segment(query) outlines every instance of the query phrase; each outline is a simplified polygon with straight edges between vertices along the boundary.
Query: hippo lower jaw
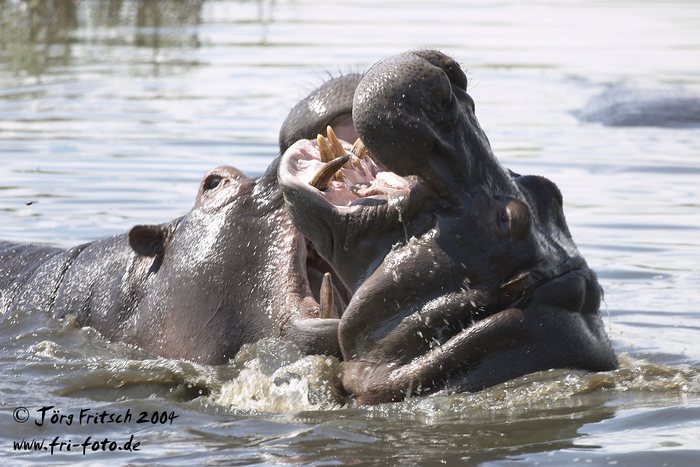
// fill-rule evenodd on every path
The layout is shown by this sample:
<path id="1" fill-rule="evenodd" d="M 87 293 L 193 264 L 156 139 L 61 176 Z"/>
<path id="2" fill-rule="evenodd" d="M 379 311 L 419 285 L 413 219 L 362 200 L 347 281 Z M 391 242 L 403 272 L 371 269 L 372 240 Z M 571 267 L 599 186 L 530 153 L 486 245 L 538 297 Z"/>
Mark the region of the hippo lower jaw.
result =
<path id="1" fill-rule="evenodd" d="M 529 373 L 555 368 L 576 368 L 594 371 L 603 371 L 615 368 L 617 363 L 597 314 L 601 292 L 594 275 L 588 268 L 569 270 L 562 275 L 539 283 L 510 305 L 479 317 L 447 339 L 436 340 L 430 349 L 403 365 L 394 361 L 388 362 L 383 358 L 384 354 L 366 355 L 359 359 L 345 362 L 343 384 L 346 390 L 356 395 L 357 403 L 370 404 L 398 401 L 410 396 L 430 394 L 442 390 L 453 392 L 477 391 Z M 420 330 L 405 330 L 387 338 L 381 345 L 392 348 L 391 339 L 404 339 Z M 462 310 L 463 316 L 470 313 L 466 310 Z"/>
<path id="2" fill-rule="evenodd" d="M 338 278 L 337 274 L 334 270 L 316 251 L 312 243 L 301 234 L 297 234 L 296 242 L 297 250 L 294 255 L 298 264 L 299 278 L 298 282 L 293 289 L 299 290 L 303 312 L 299 315 L 311 318 L 337 318 L 341 316 L 349 301 L 351 294 Z"/>
<path id="3" fill-rule="evenodd" d="M 305 236 L 293 229 L 288 234 L 292 236 L 291 249 L 286 253 L 290 262 L 289 274 L 281 290 L 285 297 L 281 318 L 277 323 L 278 335 L 295 343 L 304 354 L 319 354 L 334 355 L 340 357 L 341 353 L 337 335 L 339 320 L 353 295 L 344 285 L 331 265 L 320 256 L 313 245 Z"/>

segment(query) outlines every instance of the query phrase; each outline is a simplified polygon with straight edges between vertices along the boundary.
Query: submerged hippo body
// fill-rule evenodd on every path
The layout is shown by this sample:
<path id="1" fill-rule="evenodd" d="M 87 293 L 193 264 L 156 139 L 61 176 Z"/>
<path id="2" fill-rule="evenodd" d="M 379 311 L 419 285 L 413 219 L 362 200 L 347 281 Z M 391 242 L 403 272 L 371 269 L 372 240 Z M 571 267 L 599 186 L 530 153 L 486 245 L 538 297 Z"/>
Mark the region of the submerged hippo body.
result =
<path id="1" fill-rule="evenodd" d="M 688 92 L 682 89 L 651 90 L 647 89 L 633 89 L 618 85 L 609 88 L 592 98 L 584 108 L 574 113 L 581 121 L 599 123 L 607 126 L 618 127 L 651 127 L 674 128 L 694 128 L 700 126 L 700 96 Z"/>
<path id="2" fill-rule="evenodd" d="M 613 369 L 617 364 L 599 316 L 600 286 L 573 242 L 563 214 L 561 193 L 553 182 L 539 176 L 521 176 L 503 169 L 495 158 L 474 114 L 474 103 L 466 91 L 467 79 L 454 60 L 434 50 L 405 53 L 378 63 L 362 78 L 354 95 L 352 114 L 353 128 L 364 144 L 353 144 L 354 153 L 333 178 L 322 177 L 324 168 L 333 162 L 322 163 L 324 141 L 298 141 L 283 155 L 279 170 L 282 189 L 292 221 L 331 265 L 352 296 L 340 320 L 339 337 L 344 363 L 343 385 L 362 402 L 371 403 L 399 400 L 408 395 L 429 393 L 445 388 L 456 391 L 477 390 L 530 372 L 552 368 Z"/>
<path id="3" fill-rule="evenodd" d="M 128 233 L 65 250 L 31 245 L 0 243 L 0 311 L 22 311 L 45 310 L 60 318 L 70 314 L 75 315 L 79 324 L 94 327 L 109 339 L 133 343 L 159 355 L 216 364 L 234 356 L 242 344 L 271 336 L 287 336 L 309 353 L 338 353 L 336 321 L 315 319 L 319 309 L 311 291 L 317 276 L 323 275 L 323 261 L 319 259 L 313 264 L 306 264 L 304 238 L 297 233 L 285 212 L 276 181 L 275 166 L 258 180 L 252 180 L 233 168 L 221 167 L 211 171 L 201 182 L 195 206 L 183 217 L 162 225 L 136 226 Z"/>

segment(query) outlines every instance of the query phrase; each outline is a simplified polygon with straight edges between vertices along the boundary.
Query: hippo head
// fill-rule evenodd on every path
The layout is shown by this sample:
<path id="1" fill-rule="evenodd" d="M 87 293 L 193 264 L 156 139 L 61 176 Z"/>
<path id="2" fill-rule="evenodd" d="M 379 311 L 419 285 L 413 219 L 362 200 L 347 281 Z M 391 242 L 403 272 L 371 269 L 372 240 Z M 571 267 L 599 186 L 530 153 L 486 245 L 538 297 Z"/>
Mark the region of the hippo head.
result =
<path id="1" fill-rule="evenodd" d="M 353 145 L 333 137 L 297 141 L 285 152 L 280 163 L 279 180 L 292 221 L 333 269 L 350 298 L 347 308 L 333 311 L 341 317 L 338 334 L 345 365 L 343 385 L 363 403 L 376 403 L 439 390 L 476 390 L 534 371 L 562 367 L 596 370 L 613 369 L 617 363 L 598 314 L 602 288 L 573 243 L 562 209 L 562 195 L 555 184 L 542 176 L 520 176 L 500 167 L 476 118 L 474 102 L 467 92 L 467 79 L 457 62 L 439 52 L 427 50 L 401 54 L 377 63 L 358 83 L 351 106 L 352 130 L 360 139 Z"/>
<path id="2" fill-rule="evenodd" d="M 184 216 L 166 224 L 134 226 L 128 234 L 129 245 L 137 257 L 132 268 L 135 279 L 129 281 L 133 290 L 126 294 L 135 304 L 127 307 L 133 318 L 136 336 L 126 339 L 164 356 L 190 359 L 206 363 L 222 363 L 233 357 L 243 344 L 271 336 L 286 337 L 306 353 L 340 354 L 337 336 L 338 319 L 318 319 L 318 296 L 324 274 L 332 270 L 306 247 L 307 240 L 295 229 L 284 208 L 284 201 L 277 185 L 277 166 L 275 162 L 260 178 L 252 179 L 233 167 L 224 166 L 213 169 L 201 179 L 194 207 Z M 344 308 L 348 300 L 341 290 L 335 290 L 336 309 Z M 161 338 L 151 338 L 153 328 L 159 329 Z"/>

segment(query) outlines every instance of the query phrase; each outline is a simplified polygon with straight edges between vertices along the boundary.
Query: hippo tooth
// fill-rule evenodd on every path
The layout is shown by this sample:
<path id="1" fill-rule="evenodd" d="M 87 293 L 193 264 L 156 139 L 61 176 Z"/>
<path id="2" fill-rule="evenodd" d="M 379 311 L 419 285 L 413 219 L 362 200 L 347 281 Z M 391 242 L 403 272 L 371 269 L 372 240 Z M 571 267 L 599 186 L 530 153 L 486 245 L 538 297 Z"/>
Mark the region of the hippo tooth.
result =
<path id="1" fill-rule="evenodd" d="M 362 169 L 362 164 L 360 158 L 358 157 L 354 154 L 353 153 L 350 159 L 351 165 L 357 169 L 360 170 Z"/>
<path id="2" fill-rule="evenodd" d="M 309 183 L 312 186 L 321 191 L 325 191 L 327 189 L 330 182 L 342 166 L 346 164 L 350 158 L 350 153 L 344 156 L 333 160 L 323 165 L 314 176 Z"/>
<path id="3" fill-rule="evenodd" d="M 350 151 L 360 159 L 363 159 L 366 155 L 368 151 L 366 147 L 360 138 L 358 138 L 354 143 Z"/>
<path id="4" fill-rule="evenodd" d="M 500 287 L 506 294 L 513 295 L 519 295 L 523 294 L 526 289 L 528 285 L 528 281 L 530 274 L 529 272 L 521 272 L 514 277 L 510 280 L 500 286 Z"/>
<path id="5" fill-rule="evenodd" d="M 321 285 L 319 298 L 320 306 L 320 318 L 324 319 L 333 318 L 335 314 L 333 307 L 333 293 L 332 278 L 330 273 L 326 272 L 323 277 Z"/>
<path id="6" fill-rule="evenodd" d="M 333 157 L 334 158 L 342 157 L 346 153 L 342 145 L 331 126 L 329 125 L 327 128 L 327 135 Z"/>
<path id="7" fill-rule="evenodd" d="M 327 141 L 323 135 L 318 134 L 316 139 L 320 155 L 320 160 L 323 162 L 329 162 L 334 159 L 331 149 Z"/>

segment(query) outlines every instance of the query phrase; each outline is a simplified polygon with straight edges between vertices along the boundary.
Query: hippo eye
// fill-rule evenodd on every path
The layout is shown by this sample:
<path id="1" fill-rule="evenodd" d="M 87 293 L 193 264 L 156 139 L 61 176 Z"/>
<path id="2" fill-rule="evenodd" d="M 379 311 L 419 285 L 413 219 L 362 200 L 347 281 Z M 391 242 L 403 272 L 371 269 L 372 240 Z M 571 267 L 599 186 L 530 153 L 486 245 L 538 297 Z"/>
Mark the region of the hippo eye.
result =
<path id="1" fill-rule="evenodd" d="M 505 208 L 501 209 L 499 209 L 497 216 L 497 220 L 500 228 L 504 230 L 508 229 L 510 226 L 510 218 L 508 210 Z"/>
<path id="2" fill-rule="evenodd" d="M 211 175 L 207 177 L 203 183 L 203 191 L 206 191 L 214 189 L 218 187 L 223 179 L 224 178 L 218 175 Z"/>
<path id="3" fill-rule="evenodd" d="M 502 206 L 498 210 L 496 216 L 496 228 L 495 232 L 496 236 L 501 237 L 513 236 L 522 238 L 528 234 L 531 222 L 531 214 L 528 205 L 517 199 L 511 198 Z"/>

